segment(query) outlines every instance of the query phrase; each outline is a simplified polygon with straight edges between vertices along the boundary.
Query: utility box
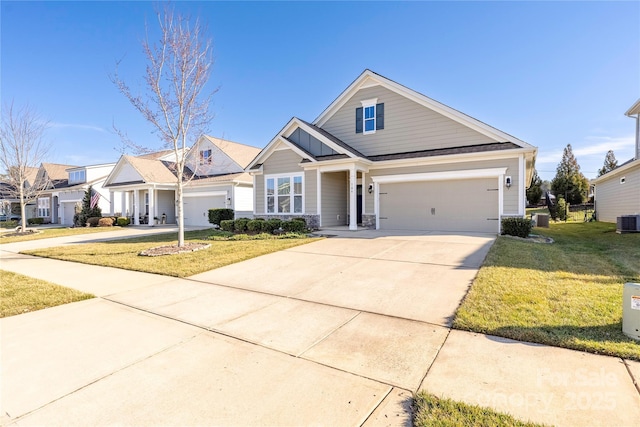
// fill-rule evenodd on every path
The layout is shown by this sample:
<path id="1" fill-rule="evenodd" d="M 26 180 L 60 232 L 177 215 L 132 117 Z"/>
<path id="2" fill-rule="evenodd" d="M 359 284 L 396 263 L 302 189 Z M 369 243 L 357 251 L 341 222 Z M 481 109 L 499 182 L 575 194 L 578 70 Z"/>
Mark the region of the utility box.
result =
<path id="1" fill-rule="evenodd" d="M 536 226 L 539 227 L 543 227 L 548 228 L 549 226 L 549 215 L 547 214 L 536 214 Z"/>
<path id="2" fill-rule="evenodd" d="M 640 340 L 640 283 L 625 283 L 623 291 L 623 313 L 622 330 L 624 334 L 633 339 Z"/>

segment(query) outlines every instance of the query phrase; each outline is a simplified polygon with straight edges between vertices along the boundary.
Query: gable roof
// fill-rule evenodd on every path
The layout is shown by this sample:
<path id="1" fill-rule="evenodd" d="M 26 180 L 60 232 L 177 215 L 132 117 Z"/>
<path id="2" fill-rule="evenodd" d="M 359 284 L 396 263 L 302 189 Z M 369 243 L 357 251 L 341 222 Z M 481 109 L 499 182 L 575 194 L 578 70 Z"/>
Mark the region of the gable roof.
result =
<path id="1" fill-rule="evenodd" d="M 42 163 L 42 167 L 46 173 L 49 179 L 53 181 L 60 180 L 64 180 L 68 179 L 68 174 L 67 169 L 76 168 L 78 166 L 50 163 Z"/>
<path id="2" fill-rule="evenodd" d="M 261 149 L 259 148 L 219 138 L 203 135 L 203 137 L 209 141 L 228 156 L 242 168 L 246 168 L 249 163 L 260 153 Z"/>
<path id="3" fill-rule="evenodd" d="M 640 159 L 630 159 L 612 170 L 592 180 L 591 183 L 597 185 L 597 184 L 617 176 L 624 173 L 628 173 L 633 170 L 637 169 L 640 170 Z"/>
<path id="4" fill-rule="evenodd" d="M 457 122 L 478 132 L 498 142 L 511 142 L 522 148 L 536 149 L 533 146 L 474 118 L 428 97 L 374 72 L 367 69 L 342 92 L 312 123 L 320 128 L 358 91 L 363 88 L 380 85 L 391 91 L 396 93 Z"/>
<path id="5" fill-rule="evenodd" d="M 625 114 L 627 116 L 631 116 L 635 115 L 640 114 L 640 99 L 638 99 L 629 109 Z"/>
<path id="6" fill-rule="evenodd" d="M 156 160 L 145 158 L 129 156 L 124 155 L 123 159 L 131 165 L 139 174 L 142 178 L 144 182 L 153 182 L 157 183 L 168 182 L 173 182 L 176 178 L 173 172 L 169 169 L 168 165 L 173 163 Z"/>

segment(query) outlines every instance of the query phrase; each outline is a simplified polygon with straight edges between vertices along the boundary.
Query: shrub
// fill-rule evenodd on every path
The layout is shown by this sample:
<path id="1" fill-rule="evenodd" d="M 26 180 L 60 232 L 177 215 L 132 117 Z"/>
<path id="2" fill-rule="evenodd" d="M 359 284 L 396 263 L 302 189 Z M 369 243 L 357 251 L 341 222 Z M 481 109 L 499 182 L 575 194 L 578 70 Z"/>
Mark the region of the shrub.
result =
<path id="1" fill-rule="evenodd" d="M 126 217 L 118 217 L 116 221 L 116 224 L 119 226 L 126 226 L 130 224 L 130 219 Z"/>
<path id="2" fill-rule="evenodd" d="M 40 225 L 44 223 L 44 218 L 28 218 L 27 221 L 29 225 Z"/>
<path id="3" fill-rule="evenodd" d="M 502 230 L 502 235 L 508 235 L 526 238 L 532 230 L 533 224 L 531 220 L 529 219 L 517 217 L 511 217 L 507 218 L 503 218 L 501 222 Z"/>
<path id="4" fill-rule="evenodd" d="M 113 225 L 113 218 L 111 217 L 103 217 L 98 220 L 98 226 L 101 227 L 112 227 Z"/>
<path id="5" fill-rule="evenodd" d="M 273 233 L 276 229 L 280 228 L 282 221 L 278 219 L 269 219 L 265 221 L 261 230 L 267 233 Z"/>
<path id="6" fill-rule="evenodd" d="M 253 232 L 261 232 L 264 221 L 256 220 L 255 219 L 247 222 L 246 226 L 248 231 Z"/>
<path id="7" fill-rule="evenodd" d="M 295 221 L 299 221 L 304 223 L 306 228 L 306 219 L 301 217 L 295 217 L 290 220 Z"/>
<path id="8" fill-rule="evenodd" d="M 233 232 L 235 228 L 235 221 L 233 220 L 222 220 L 220 224 L 220 228 L 224 231 L 231 232 Z"/>
<path id="9" fill-rule="evenodd" d="M 86 224 L 91 227 L 97 227 L 101 218 L 102 217 L 91 217 L 86 220 Z"/>
<path id="10" fill-rule="evenodd" d="M 238 232 L 243 232 L 247 231 L 247 225 L 250 219 L 246 218 L 240 218 L 235 220 L 235 231 Z"/>
<path id="11" fill-rule="evenodd" d="M 306 223 L 302 221 L 294 220 L 290 220 L 292 221 L 286 221 L 282 222 L 281 226 L 285 232 L 290 233 L 303 233 L 306 229 Z"/>
<path id="12" fill-rule="evenodd" d="M 216 225 L 221 226 L 221 221 L 226 220 L 234 220 L 234 213 L 233 209 L 219 208 L 215 209 L 208 209 L 208 219 L 210 223 Z"/>
<path id="13" fill-rule="evenodd" d="M 559 197 L 558 199 L 557 206 L 557 216 L 560 221 L 565 221 L 567 218 L 567 213 L 569 209 L 569 203 L 567 203 L 563 197 Z"/>

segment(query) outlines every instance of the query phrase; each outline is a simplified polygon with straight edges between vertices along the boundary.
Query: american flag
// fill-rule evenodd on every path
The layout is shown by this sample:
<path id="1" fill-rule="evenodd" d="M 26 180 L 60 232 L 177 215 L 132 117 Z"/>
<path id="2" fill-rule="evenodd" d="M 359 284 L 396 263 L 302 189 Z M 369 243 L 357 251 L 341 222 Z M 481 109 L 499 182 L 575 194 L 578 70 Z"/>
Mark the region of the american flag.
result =
<path id="1" fill-rule="evenodd" d="M 93 196 L 91 198 L 90 204 L 90 208 L 93 209 L 97 206 L 98 203 L 100 198 L 100 194 L 98 192 L 94 192 Z"/>

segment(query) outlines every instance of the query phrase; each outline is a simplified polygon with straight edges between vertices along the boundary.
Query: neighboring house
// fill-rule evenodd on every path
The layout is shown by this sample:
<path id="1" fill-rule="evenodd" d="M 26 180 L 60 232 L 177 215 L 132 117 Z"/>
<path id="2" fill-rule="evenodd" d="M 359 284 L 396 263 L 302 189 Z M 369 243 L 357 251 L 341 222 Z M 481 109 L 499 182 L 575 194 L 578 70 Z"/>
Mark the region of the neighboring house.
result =
<path id="1" fill-rule="evenodd" d="M 201 137 L 193 147 L 183 154 L 187 156 L 183 199 L 184 203 L 184 224 L 192 226 L 208 226 L 208 210 L 214 208 L 230 208 L 234 210 L 237 217 L 252 215 L 253 209 L 253 187 L 252 178 L 243 170 L 260 151 L 258 148 L 207 136 Z M 175 158 L 174 152 L 172 150 L 138 157 L 125 155 L 120 158 L 103 186 L 111 192 L 110 200 L 113 206 L 120 204 L 123 216 L 131 217 L 134 224 L 148 223 L 150 225 L 154 224 L 153 218 L 161 219 L 164 215 L 167 223 L 175 224 L 177 220 Z"/>
<path id="2" fill-rule="evenodd" d="M 530 184 L 537 149 L 529 144 L 373 72 L 367 69 L 311 123 L 293 117 L 246 168 L 254 177 L 254 216 L 283 218 L 304 217 L 312 227 L 348 226 L 353 231 L 360 224 L 378 229 L 499 232 L 501 216 L 525 216 L 525 190 Z"/>
<path id="3" fill-rule="evenodd" d="M 0 215 L 4 215 L 8 216 L 13 215 L 21 215 L 20 201 L 14 186 L 10 182 L 0 181 Z M 31 187 L 35 181 L 39 168 L 33 167 L 26 167 L 27 173 L 27 180 L 24 184 L 28 187 Z M 30 201 L 25 207 L 25 215 L 27 219 L 36 216 L 36 201 Z"/>
<path id="4" fill-rule="evenodd" d="M 37 182 L 48 182 L 47 190 L 43 191 L 38 197 L 36 201 L 36 213 L 35 217 L 43 218 L 45 223 L 59 223 L 59 191 L 69 185 L 69 175 L 67 170 L 71 168 L 76 168 L 78 166 L 49 163 L 42 163 L 37 173 L 35 180 Z"/>
<path id="5" fill-rule="evenodd" d="M 631 215 L 640 214 L 640 99 L 624 114 L 636 119 L 635 151 L 634 158 L 622 164 L 615 169 L 593 180 L 596 216 L 599 221 L 610 222 L 616 222 L 618 217 L 625 215 Z"/>
<path id="6" fill-rule="evenodd" d="M 103 216 L 113 216 L 119 209 L 120 205 L 111 206 L 110 201 L 110 192 L 103 187 L 105 180 L 115 166 L 115 163 L 103 164 L 68 168 L 66 171 L 68 175 L 66 186 L 58 187 L 52 194 L 54 199 L 58 200 L 57 209 L 56 223 L 72 226 L 74 223 L 74 215 L 82 209 L 82 202 L 86 192 L 91 187 L 92 194 L 99 193 L 98 205 L 102 212 Z"/>

